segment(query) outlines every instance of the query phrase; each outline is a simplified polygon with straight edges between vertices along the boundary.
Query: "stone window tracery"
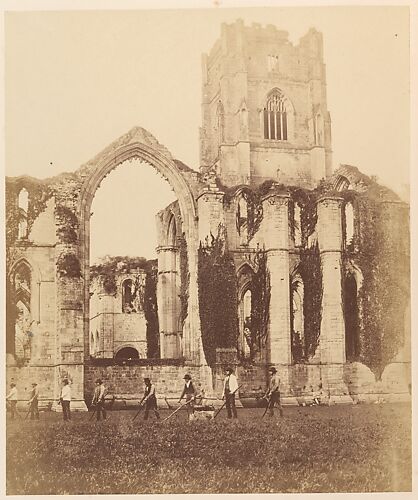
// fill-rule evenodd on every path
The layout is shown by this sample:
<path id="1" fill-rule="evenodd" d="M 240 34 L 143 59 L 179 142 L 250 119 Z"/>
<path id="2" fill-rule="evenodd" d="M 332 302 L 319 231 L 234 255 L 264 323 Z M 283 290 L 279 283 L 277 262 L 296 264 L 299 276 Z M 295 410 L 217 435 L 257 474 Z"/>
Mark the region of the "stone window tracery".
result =
<path id="1" fill-rule="evenodd" d="M 133 298 L 134 287 L 132 279 L 127 279 L 123 281 L 122 286 L 122 312 L 127 313 L 135 312 L 134 311 Z"/>
<path id="2" fill-rule="evenodd" d="M 14 274 L 13 279 L 15 318 L 14 327 L 14 353 L 17 359 L 30 360 L 33 335 L 33 327 L 34 321 L 31 314 L 31 271 L 29 267 L 25 262 L 21 262 L 17 267 Z"/>
<path id="3" fill-rule="evenodd" d="M 264 109 L 264 138 L 272 140 L 288 140 L 288 135 L 287 112 L 284 96 L 280 91 L 276 90 L 270 94 Z"/>

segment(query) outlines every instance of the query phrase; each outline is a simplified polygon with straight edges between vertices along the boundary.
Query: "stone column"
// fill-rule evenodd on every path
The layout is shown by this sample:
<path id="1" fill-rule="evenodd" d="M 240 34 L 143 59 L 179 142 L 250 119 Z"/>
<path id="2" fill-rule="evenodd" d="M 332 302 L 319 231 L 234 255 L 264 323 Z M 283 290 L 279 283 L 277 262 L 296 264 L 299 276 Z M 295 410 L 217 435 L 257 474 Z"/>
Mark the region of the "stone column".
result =
<path id="1" fill-rule="evenodd" d="M 337 401 L 351 400 L 348 395 L 348 390 L 343 381 L 343 368 L 345 361 L 345 329 L 342 300 L 341 252 L 342 248 L 342 238 L 341 215 L 342 199 L 335 197 L 323 197 L 318 201 L 317 210 L 318 217 L 317 222 L 317 230 L 322 272 L 322 285 L 323 289 L 321 329 L 319 345 L 322 384 L 326 393 Z"/>
<path id="2" fill-rule="evenodd" d="M 269 360 L 271 364 L 279 365 L 280 376 L 286 387 L 288 376 L 288 368 L 291 363 L 290 305 L 289 274 L 289 233 L 288 208 L 289 196 L 272 193 L 263 198 L 263 221 L 265 249 L 267 254 L 267 268 L 270 274 L 270 306 L 268 334 L 269 344 Z"/>
<path id="3" fill-rule="evenodd" d="M 99 294 L 101 307 L 100 308 L 101 317 L 100 326 L 100 339 L 101 339 L 99 351 L 101 357 L 110 359 L 114 357 L 114 331 L 115 299 L 114 295 L 103 292 L 104 293 Z"/>
<path id="4" fill-rule="evenodd" d="M 57 364 L 55 372 L 55 376 L 53 410 L 61 411 L 57 403 L 63 378 L 69 378 L 72 390 L 72 409 L 84 411 L 87 409 L 84 401 L 83 372 L 84 349 L 83 334 L 83 304 L 82 300 L 83 288 L 83 284 L 81 278 L 62 278 L 57 281 L 57 302 L 58 326 L 56 351 L 57 357 Z"/>
<path id="5" fill-rule="evenodd" d="M 208 188 L 203 191 L 197 199 L 198 213 L 198 228 L 199 242 L 204 244 L 211 241 L 211 235 L 217 236 L 220 225 L 225 225 L 223 203 L 224 193 L 219 190 L 214 182 L 210 182 Z M 197 339 L 197 348 L 199 353 L 200 367 L 200 376 L 202 387 L 207 395 L 215 395 L 215 382 L 211 369 L 206 363 L 201 337 Z"/>
<path id="6" fill-rule="evenodd" d="M 179 306 L 178 274 L 177 270 L 178 248 L 174 246 L 160 246 L 157 248 L 158 262 L 158 291 L 157 296 L 160 333 L 160 354 L 161 358 L 178 358 L 180 354 L 180 342 L 178 328 Z"/>
<path id="7" fill-rule="evenodd" d="M 199 221 L 198 228 L 199 239 L 204 245 L 207 237 L 210 244 L 210 235 L 217 236 L 220 225 L 224 225 L 225 223 L 223 207 L 223 201 L 224 193 L 215 187 L 211 187 L 201 193 L 197 200 Z"/>

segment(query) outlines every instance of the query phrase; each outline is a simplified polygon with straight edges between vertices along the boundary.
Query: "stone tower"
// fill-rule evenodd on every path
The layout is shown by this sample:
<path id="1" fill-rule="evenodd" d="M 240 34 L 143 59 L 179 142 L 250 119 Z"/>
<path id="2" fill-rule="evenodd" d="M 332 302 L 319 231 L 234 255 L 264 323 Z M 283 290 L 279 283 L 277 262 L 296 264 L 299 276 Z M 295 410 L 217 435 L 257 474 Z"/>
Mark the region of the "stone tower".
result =
<path id="1" fill-rule="evenodd" d="M 273 178 L 279 183 L 313 187 L 331 174 L 331 122 L 327 107 L 325 65 L 323 61 L 323 45 L 322 34 L 312 28 L 295 46 L 288 39 L 288 33 L 270 25 L 264 28 L 257 24 L 247 27 L 239 20 L 232 24 L 223 24 L 220 37 L 208 55 L 203 54 L 202 67 L 203 78 L 202 101 L 203 124 L 200 137 L 201 167 L 202 172 L 211 171 L 217 174 L 225 185 L 258 184 Z"/>

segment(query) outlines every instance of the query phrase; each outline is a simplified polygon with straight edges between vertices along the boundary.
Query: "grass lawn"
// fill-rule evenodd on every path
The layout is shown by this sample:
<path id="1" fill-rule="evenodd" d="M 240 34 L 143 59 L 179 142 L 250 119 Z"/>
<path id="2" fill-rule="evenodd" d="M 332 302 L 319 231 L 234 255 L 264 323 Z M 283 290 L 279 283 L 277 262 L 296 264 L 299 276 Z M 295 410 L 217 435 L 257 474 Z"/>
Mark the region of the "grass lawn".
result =
<path id="1" fill-rule="evenodd" d="M 41 421 L 17 420 L 7 424 L 7 494 L 190 493 L 333 492 L 411 491 L 411 407 L 405 403 L 349 406 L 285 408 L 285 416 L 260 419 L 264 409 L 240 409 L 238 421 L 226 420 L 224 410 L 215 421 L 187 422 L 185 411 L 166 422 L 132 420 L 134 411 L 112 411 L 105 422 L 89 421 L 90 413 L 74 413 L 72 423 L 62 422 L 60 413 L 41 413 Z M 162 417 L 168 416 L 168 410 L 162 410 Z"/>

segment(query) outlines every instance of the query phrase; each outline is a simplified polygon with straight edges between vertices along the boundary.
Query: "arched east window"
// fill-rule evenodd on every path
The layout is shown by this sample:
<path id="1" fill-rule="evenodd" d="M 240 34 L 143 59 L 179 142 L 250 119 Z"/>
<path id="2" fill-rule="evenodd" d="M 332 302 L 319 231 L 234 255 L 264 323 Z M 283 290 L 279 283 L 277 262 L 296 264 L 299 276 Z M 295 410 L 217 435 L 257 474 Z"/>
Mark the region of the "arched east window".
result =
<path id="1" fill-rule="evenodd" d="M 123 281 L 122 286 L 122 312 L 127 313 L 133 312 L 134 308 L 133 301 L 134 297 L 133 296 L 133 283 L 132 279 L 127 279 Z"/>
<path id="2" fill-rule="evenodd" d="M 264 109 L 264 138 L 272 140 L 288 140 L 288 135 L 287 112 L 284 96 L 280 91 L 276 90 L 269 96 Z"/>

